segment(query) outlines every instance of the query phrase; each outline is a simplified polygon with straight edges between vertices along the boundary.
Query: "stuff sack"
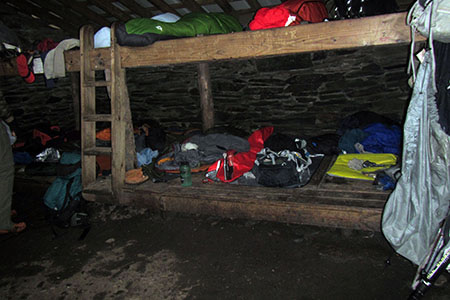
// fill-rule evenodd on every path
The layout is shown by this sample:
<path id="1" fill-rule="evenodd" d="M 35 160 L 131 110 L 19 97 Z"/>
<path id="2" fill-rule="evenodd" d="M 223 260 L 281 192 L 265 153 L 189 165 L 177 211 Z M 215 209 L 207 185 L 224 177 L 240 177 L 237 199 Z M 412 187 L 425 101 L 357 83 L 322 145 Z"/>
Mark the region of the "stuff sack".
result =
<path id="1" fill-rule="evenodd" d="M 409 11 L 407 18 L 407 24 L 415 31 L 419 32 L 423 35 L 430 38 L 430 40 L 435 40 L 446 43 L 450 43 L 450 1 L 446 0 L 418 0 L 413 5 Z"/>
<path id="2" fill-rule="evenodd" d="M 56 237 L 57 235 L 53 225 L 64 228 L 72 226 L 87 225 L 87 214 L 85 211 L 85 203 L 81 194 L 82 190 L 81 175 L 81 158 L 79 154 L 66 152 L 62 154 L 57 170 L 57 178 L 55 179 L 47 190 L 44 196 L 44 205 L 48 208 L 49 220 L 53 231 Z"/>
<path id="3" fill-rule="evenodd" d="M 315 23 L 322 22 L 329 17 L 325 4 L 319 0 L 288 0 L 277 6 L 269 8 L 265 7 L 258 10 L 253 19 L 249 24 L 249 28 L 252 30 L 256 30 L 297 25 L 304 22 L 309 23 Z"/>
<path id="4" fill-rule="evenodd" d="M 311 177 L 311 171 L 309 167 L 312 163 L 311 157 L 306 155 L 306 151 L 303 155 L 300 152 L 285 150 L 279 152 L 275 152 L 265 147 L 260 153 L 255 163 L 255 174 L 258 184 L 269 187 L 286 187 L 291 188 L 305 186 Z"/>

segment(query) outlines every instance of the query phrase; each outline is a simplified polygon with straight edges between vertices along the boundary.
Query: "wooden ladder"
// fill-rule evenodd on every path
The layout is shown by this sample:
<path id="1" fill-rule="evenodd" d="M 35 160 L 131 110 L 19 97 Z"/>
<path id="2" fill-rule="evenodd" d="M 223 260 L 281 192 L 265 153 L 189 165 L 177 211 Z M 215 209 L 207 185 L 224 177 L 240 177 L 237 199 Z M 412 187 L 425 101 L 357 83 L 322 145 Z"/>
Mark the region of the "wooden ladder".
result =
<path id="1" fill-rule="evenodd" d="M 116 25 L 114 23 L 111 30 L 110 64 L 110 80 L 95 81 L 95 70 L 93 66 L 94 34 L 93 27 L 89 25 L 83 26 L 80 33 L 80 80 L 81 102 L 81 129 L 82 163 L 82 178 L 83 190 L 97 181 L 96 155 L 111 155 L 111 186 L 112 198 L 119 203 L 125 179 L 126 170 L 135 168 L 135 147 L 131 114 L 128 93 L 126 83 L 126 74 L 125 69 L 121 67 L 120 46 L 116 43 L 115 32 Z M 105 87 L 110 88 L 111 114 L 96 114 L 96 87 Z M 111 147 L 96 147 L 96 122 L 111 122 Z M 106 64 L 105 69 L 108 69 L 108 64 Z"/>

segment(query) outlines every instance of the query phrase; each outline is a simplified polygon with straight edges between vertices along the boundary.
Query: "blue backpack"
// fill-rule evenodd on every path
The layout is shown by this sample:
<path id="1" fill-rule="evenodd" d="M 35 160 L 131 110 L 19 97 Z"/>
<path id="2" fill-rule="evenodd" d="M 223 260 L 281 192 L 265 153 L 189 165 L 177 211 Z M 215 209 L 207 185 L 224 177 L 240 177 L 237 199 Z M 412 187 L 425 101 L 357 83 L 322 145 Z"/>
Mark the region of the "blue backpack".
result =
<path id="1" fill-rule="evenodd" d="M 53 232 L 57 235 L 53 227 L 53 225 L 66 228 L 72 226 L 85 225 L 87 222 L 87 215 L 84 210 L 84 200 L 81 194 L 82 190 L 81 177 L 81 157 L 79 153 L 64 152 L 61 156 L 57 170 L 57 177 L 46 191 L 43 200 L 49 212 L 49 217 Z"/>

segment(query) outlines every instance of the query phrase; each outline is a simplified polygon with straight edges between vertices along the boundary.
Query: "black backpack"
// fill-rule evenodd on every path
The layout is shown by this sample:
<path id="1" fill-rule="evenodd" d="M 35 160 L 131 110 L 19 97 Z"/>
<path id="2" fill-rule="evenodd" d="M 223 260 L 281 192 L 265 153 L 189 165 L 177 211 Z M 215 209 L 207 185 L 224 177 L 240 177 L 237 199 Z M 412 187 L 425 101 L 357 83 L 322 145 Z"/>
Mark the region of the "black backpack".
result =
<path id="1" fill-rule="evenodd" d="M 335 19 L 344 19 L 357 18 L 367 16 L 371 16 L 383 14 L 393 13 L 398 10 L 398 6 L 395 0 L 368 0 L 364 1 L 358 0 L 349 1 L 341 0 L 335 0 L 335 8 L 333 14 Z"/>
<path id="2" fill-rule="evenodd" d="M 268 148 L 264 148 L 258 155 L 257 159 L 255 162 L 255 176 L 258 184 L 269 187 L 279 187 L 294 188 L 303 186 L 307 184 L 311 177 L 311 173 L 310 166 L 312 163 L 311 159 L 305 154 L 298 152 L 286 150 L 278 152 L 274 152 Z"/>

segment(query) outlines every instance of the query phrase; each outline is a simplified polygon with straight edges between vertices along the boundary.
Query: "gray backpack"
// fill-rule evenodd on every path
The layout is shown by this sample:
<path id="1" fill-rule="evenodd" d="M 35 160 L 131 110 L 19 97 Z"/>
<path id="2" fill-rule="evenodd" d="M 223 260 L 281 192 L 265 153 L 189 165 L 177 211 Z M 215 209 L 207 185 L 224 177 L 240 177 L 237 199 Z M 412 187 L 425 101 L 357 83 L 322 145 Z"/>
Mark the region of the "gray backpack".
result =
<path id="1" fill-rule="evenodd" d="M 427 37 L 431 40 L 435 40 L 446 43 L 450 42 L 450 0 L 418 0 L 413 5 L 409 11 L 407 19 L 407 23 L 413 30 L 418 32 Z"/>

